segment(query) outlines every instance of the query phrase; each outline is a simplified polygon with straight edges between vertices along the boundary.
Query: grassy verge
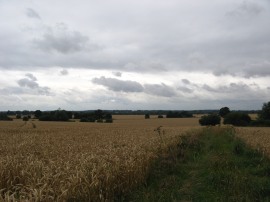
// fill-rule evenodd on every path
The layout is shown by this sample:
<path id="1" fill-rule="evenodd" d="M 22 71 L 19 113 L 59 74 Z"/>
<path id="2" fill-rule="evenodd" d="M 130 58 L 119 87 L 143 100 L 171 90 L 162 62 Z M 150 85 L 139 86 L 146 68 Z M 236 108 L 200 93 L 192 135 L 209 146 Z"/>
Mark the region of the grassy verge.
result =
<path id="1" fill-rule="evenodd" d="M 206 128 L 201 132 L 196 135 L 192 134 L 183 136 L 177 148 L 170 148 L 170 152 L 165 156 L 161 156 L 152 171 L 146 185 L 134 192 L 128 199 L 128 201 L 238 201 L 270 201 L 270 161 L 265 157 L 256 151 L 249 148 L 239 139 L 234 136 L 234 130 L 226 128 Z"/>

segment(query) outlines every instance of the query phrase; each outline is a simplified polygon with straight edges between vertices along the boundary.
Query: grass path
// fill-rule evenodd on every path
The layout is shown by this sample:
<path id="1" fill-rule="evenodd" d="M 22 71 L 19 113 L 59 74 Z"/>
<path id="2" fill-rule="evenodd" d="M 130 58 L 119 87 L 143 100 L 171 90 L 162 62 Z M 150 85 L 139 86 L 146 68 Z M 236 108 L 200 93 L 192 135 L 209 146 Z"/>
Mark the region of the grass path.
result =
<path id="1" fill-rule="evenodd" d="M 256 151 L 251 149 L 243 142 L 239 139 L 235 137 L 234 130 L 226 128 L 207 128 L 196 135 L 191 134 L 183 137 L 180 142 L 177 148 L 170 148 L 170 152 L 166 155 L 161 156 L 159 160 L 154 167 L 145 186 L 142 187 L 133 193 L 128 199 L 128 201 L 238 201 L 270 201 L 270 161 Z"/>

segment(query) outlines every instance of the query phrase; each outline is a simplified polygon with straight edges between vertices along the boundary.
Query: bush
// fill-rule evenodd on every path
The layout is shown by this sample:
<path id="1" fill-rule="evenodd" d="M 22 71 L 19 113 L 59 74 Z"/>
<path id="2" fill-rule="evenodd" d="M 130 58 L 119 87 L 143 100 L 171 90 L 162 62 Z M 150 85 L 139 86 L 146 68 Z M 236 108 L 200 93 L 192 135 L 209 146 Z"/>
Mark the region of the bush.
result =
<path id="1" fill-rule="evenodd" d="M 220 124 L 221 119 L 219 115 L 215 114 L 208 114 L 210 115 L 205 115 L 200 118 L 199 121 L 200 125 L 204 126 L 211 125 L 213 126 L 216 125 Z"/>
<path id="2" fill-rule="evenodd" d="M 253 120 L 250 122 L 250 126 L 265 127 L 270 127 L 270 120 L 263 120 L 259 119 L 257 120 Z"/>
<path id="3" fill-rule="evenodd" d="M 106 118 L 105 123 L 113 123 L 113 119 L 107 119 Z"/>
<path id="4" fill-rule="evenodd" d="M 17 114 L 16 117 L 16 119 L 21 119 L 21 114 Z"/>
<path id="5" fill-rule="evenodd" d="M 90 117 L 91 118 L 84 118 L 86 117 L 82 118 L 81 117 L 80 122 L 95 122 L 95 119 Z"/>
<path id="6" fill-rule="evenodd" d="M 8 117 L 6 113 L 0 113 L 0 120 L 7 121 L 12 121 L 13 119 L 9 117 Z"/>
<path id="7" fill-rule="evenodd" d="M 28 121 L 29 119 L 29 117 L 28 116 L 24 116 L 23 119 L 23 121 Z"/>
<path id="8" fill-rule="evenodd" d="M 103 119 L 99 119 L 98 118 L 97 123 L 103 123 Z"/>
<path id="9" fill-rule="evenodd" d="M 149 119 L 150 117 L 150 115 L 149 114 L 145 114 L 145 119 Z"/>
<path id="10" fill-rule="evenodd" d="M 158 115 L 158 118 L 163 118 L 163 115 Z"/>
<path id="11" fill-rule="evenodd" d="M 249 115 L 245 113 L 239 112 L 232 112 L 228 114 L 224 117 L 224 124 L 231 124 L 235 126 L 245 126 L 249 125 L 249 124 L 251 121 L 251 119 Z"/>

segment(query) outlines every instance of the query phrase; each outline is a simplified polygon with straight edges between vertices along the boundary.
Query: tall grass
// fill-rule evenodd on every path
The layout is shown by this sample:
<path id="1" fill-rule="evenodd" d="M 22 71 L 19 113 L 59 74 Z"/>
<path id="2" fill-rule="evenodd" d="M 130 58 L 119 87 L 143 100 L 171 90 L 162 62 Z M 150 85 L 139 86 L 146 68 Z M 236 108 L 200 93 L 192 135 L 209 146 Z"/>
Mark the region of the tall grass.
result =
<path id="1" fill-rule="evenodd" d="M 160 158 L 150 175 L 147 182 L 147 186 L 139 188 L 130 198 L 131 201 L 236 201 L 270 201 L 270 160 L 258 151 L 250 148 L 241 140 L 235 136 L 235 130 L 232 128 L 211 127 L 213 128 L 206 128 L 202 131 L 196 134 L 192 133 L 182 137 L 177 148 L 177 160 L 170 158 L 170 154 L 165 158 Z"/>

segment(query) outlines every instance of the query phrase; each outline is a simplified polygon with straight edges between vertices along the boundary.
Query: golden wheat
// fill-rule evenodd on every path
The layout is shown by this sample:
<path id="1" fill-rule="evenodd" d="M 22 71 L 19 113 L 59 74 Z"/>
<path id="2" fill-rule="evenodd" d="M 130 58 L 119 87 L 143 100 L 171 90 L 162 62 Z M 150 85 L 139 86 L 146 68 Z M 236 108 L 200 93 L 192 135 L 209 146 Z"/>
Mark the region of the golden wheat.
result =
<path id="1" fill-rule="evenodd" d="M 263 153 L 264 154 L 269 156 L 270 158 L 270 128 L 268 127 L 237 127 L 236 129 L 236 133 L 238 137 L 242 138 L 247 144 Z"/>
<path id="2" fill-rule="evenodd" d="M 176 142 L 177 138 L 191 127 L 198 127 L 198 119 L 194 118 L 190 119 L 150 119 L 146 120 L 141 116 L 136 118 L 119 116 L 115 116 L 114 124 L 88 123 L 71 122 L 67 123 L 45 122 L 31 121 L 27 122 L 17 121 L 0 123 L 0 201 L 65 201 L 69 200 L 86 201 L 110 201 L 119 197 L 124 193 L 128 193 L 134 187 L 144 182 L 154 159 L 158 157 L 159 151 Z M 155 129 L 160 126 L 163 126 L 160 135 Z"/>

